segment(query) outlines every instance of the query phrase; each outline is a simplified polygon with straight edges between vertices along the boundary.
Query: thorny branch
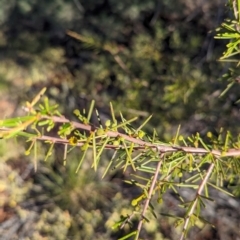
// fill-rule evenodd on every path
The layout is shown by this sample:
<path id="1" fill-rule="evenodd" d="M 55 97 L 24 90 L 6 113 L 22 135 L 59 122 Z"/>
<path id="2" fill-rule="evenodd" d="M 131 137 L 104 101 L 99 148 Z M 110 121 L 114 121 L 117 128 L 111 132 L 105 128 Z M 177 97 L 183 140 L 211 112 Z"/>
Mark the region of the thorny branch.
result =
<path id="1" fill-rule="evenodd" d="M 229 157 L 240 156 L 240 149 L 229 149 L 223 152 L 222 150 L 212 150 L 205 148 L 196 147 L 180 146 L 172 144 L 167 144 L 155 142 L 151 142 L 151 139 L 148 141 L 129 135 L 125 133 L 119 132 L 117 128 L 115 129 L 105 128 L 107 129 L 103 129 L 103 134 L 95 137 L 100 140 L 104 138 L 108 139 L 115 138 L 122 138 L 127 142 L 133 145 L 133 150 L 143 150 L 147 148 L 151 148 L 153 150 L 157 150 L 159 156 L 159 160 L 152 179 L 150 187 L 148 191 L 147 197 L 145 201 L 143 209 L 141 213 L 141 219 L 139 222 L 136 233 L 135 239 L 138 239 L 145 219 L 145 215 L 150 203 L 157 180 L 163 161 L 163 159 L 166 153 L 182 152 L 187 153 L 200 155 L 211 154 L 216 157 Z M 72 131 L 77 130 L 82 130 L 90 133 L 90 134 L 97 132 L 98 128 L 90 124 L 86 124 L 74 121 L 71 121 L 63 116 L 57 116 L 55 115 L 51 116 L 38 113 L 36 117 L 33 116 L 33 118 L 24 122 L 17 127 L 8 128 L 4 127 L 0 127 L 0 134 L 2 131 L 3 136 L 9 133 L 14 130 L 18 130 L 22 133 L 23 132 L 27 132 L 26 128 L 31 126 L 42 120 L 50 120 L 56 124 L 61 124 L 68 123 L 72 126 Z M 215 165 L 211 163 L 207 171 L 205 176 L 199 186 L 194 199 L 190 208 L 185 218 L 182 235 L 181 234 L 180 240 L 184 239 L 191 217 L 194 213 L 200 196 L 207 182 L 210 177 Z M 41 135 L 39 131 L 38 134 L 30 136 L 33 141 L 40 140 L 46 142 L 51 142 L 54 144 L 62 144 L 66 146 L 71 145 L 70 141 L 66 138 L 62 138 L 59 136 L 53 137 L 55 136 Z M 116 146 L 108 141 L 104 147 L 106 149 L 114 149 L 125 148 L 127 145 L 120 144 Z M 89 140 L 83 138 L 78 140 L 74 145 L 77 146 L 82 146 Z"/>
<path id="2" fill-rule="evenodd" d="M 128 141 L 137 145 L 133 148 L 136 150 L 140 150 L 146 147 L 155 148 L 157 147 L 160 151 L 165 153 L 178 152 L 180 151 L 188 153 L 204 155 L 203 154 L 211 153 L 216 156 L 229 157 L 240 156 L 240 149 L 228 149 L 223 155 L 223 152 L 219 150 L 208 150 L 204 148 L 189 147 L 183 146 L 173 145 L 169 144 L 153 143 L 147 142 L 141 139 L 139 139 L 117 131 L 106 130 L 103 136 L 113 137 L 111 138 L 121 137 Z M 57 123 L 71 123 L 74 128 L 89 131 L 95 131 L 97 128 L 89 124 L 85 124 L 73 121 L 71 121 L 65 117 L 51 116 L 47 116 L 43 115 L 37 120 L 46 119 L 50 119 Z M 36 136 L 36 139 L 44 141 L 51 141 L 55 143 L 64 144 L 69 144 L 69 141 L 66 139 L 61 139 L 61 138 L 44 135 L 40 136 Z M 121 145 L 117 146 L 114 146 L 110 144 L 106 144 L 106 149 L 113 149 L 117 148 L 122 147 Z M 5 132 L 11 130 L 11 128 L 5 128 L 1 127 L 0 132 Z M 75 146 L 82 146 L 85 142 L 78 142 Z"/>
<path id="3" fill-rule="evenodd" d="M 142 214 L 142 219 L 140 220 L 138 224 L 137 233 L 135 237 L 136 240 L 139 238 L 140 231 L 141 231 L 144 220 L 145 215 L 147 210 L 149 206 L 150 201 L 153 193 L 153 191 L 155 187 L 160 170 L 162 164 L 163 156 L 164 158 L 164 153 L 161 153 L 161 152 L 158 148 L 158 150 L 160 154 L 160 159 L 157 166 L 151 185 L 149 189 L 147 198 L 145 202 L 143 210 L 141 216 Z"/>
<path id="4" fill-rule="evenodd" d="M 181 236 L 179 240 L 183 240 L 185 236 L 187 229 L 187 227 L 189 223 L 191 215 L 193 214 L 197 204 L 198 200 L 198 198 L 201 194 L 208 180 L 209 179 L 214 168 L 214 163 L 211 163 L 204 178 L 199 186 L 198 190 L 197 190 L 194 201 L 189 212 L 188 213 L 187 217 L 186 217 Z"/>
<path id="5" fill-rule="evenodd" d="M 114 138 L 121 137 L 127 141 L 135 144 L 134 149 L 137 150 L 141 150 L 147 147 L 154 149 L 158 149 L 160 152 L 165 153 L 182 152 L 202 155 L 210 153 L 218 157 L 229 157 L 240 156 L 240 149 L 235 149 L 233 148 L 223 152 L 219 150 L 210 150 L 203 148 L 191 147 L 168 144 L 156 143 L 147 142 L 141 139 L 139 139 L 133 136 L 130 136 L 126 134 L 106 129 L 103 136 Z M 59 117 L 60 116 L 50 116 L 44 115 L 40 116 L 38 120 L 49 119 L 56 123 L 70 123 L 75 129 L 79 129 L 84 130 L 89 132 L 98 130 L 93 125 L 80 123 L 79 122 L 71 121 L 63 116 Z M 45 135 L 37 136 L 36 135 L 36 139 L 44 141 L 51 141 L 54 143 L 65 144 L 69 144 L 69 139 L 62 139 L 58 137 L 54 137 Z M 111 144 L 106 144 L 105 149 L 113 149 L 125 147 L 121 145 L 115 146 Z M 4 132 L 7 130 L 11 130 L 11 128 L 0 128 L 0 132 Z M 86 142 L 77 142 L 75 146 L 81 146 Z"/>

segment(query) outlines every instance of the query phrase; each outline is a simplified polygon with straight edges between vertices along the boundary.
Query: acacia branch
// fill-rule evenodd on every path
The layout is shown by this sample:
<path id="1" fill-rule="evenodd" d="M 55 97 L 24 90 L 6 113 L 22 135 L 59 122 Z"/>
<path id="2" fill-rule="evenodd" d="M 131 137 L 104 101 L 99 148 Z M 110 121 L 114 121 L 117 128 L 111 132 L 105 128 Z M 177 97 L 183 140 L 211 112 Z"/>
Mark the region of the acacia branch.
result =
<path id="1" fill-rule="evenodd" d="M 144 149 L 147 147 L 154 148 L 152 149 L 157 149 L 161 152 L 165 153 L 170 152 L 177 152 L 181 151 L 186 153 L 199 154 L 201 155 L 210 153 L 214 155 L 214 156 L 229 157 L 240 156 L 240 149 L 227 149 L 229 150 L 223 153 L 222 151 L 218 150 L 208 150 L 204 148 L 200 148 L 181 146 L 174 145 L 168 144 L 170 145 L 159 143 L 151 143 L 123 133 L 117 132 L 119 131 L 106 130 L 105 135 L 112 138 L 121 137 L 128 141 L 137 145 L 137 146 L 134 147 L 135 150 L 139 150 Z M 68 119 L 64 117 L 52 116 L 51 117 L 47 116 L 42 116 L 43 119 L 51 119 L 56 123 L 71 123 L 76 129 L 80 129 L 88 131 L 95 131 L 97 128 L 94 126 L 89 124 L 85 124 L 73 121 L 71 121 Z M 114 149 L 120 147 L 124 147 L 120 145 L 121 146 L 106 145 L 106 148 Z M 59 139 L 62 143 L 66 144 L 69 142 L 65 141 L 61 141 L 64 139 Z M 41 140 L 42 137 L 47 138 L 43 136 L 38 138 Z M 82 143 L 79 143 L 79 146 L 82 146 Z"/>
<path id="2" fill-rule="evenodd" d="M 163 156 L 164 158 L 164 154 L 163 152 L 162 154 L 160 149 L 158 149 L 159 153 L 161 153 L 160 155 L 160 159 L 157 166 L 151 185 L 149 189 L 147 198 L 145 202 L 143 210 L 141 214 L 142 215 L 142 219 L 140 220 L 138 224 L 137 233 L 135 237 L 136 240 L 139 238 L 140 231 L 141 231 L 145 215 L 147 210 L 149 206 L 150 201 L 152 196 L 153 191 L 155 187 L 158 176 L 161 167 L 162 161 Z"/>
<path id="3" fill-rule="evenodd" d="M 103 135 L 98 137 L 106 137 L 115 138 L 120 137 L 129 142 L 135 144 L 134 150 L 141 150 L 146 149 L 146 147 L 154 149 L 158 149 L 160 152 L 165 153 L 183 152 L 193 154 L 197 154 L 202 155 L 211 153 L 213 155 L 217 157 L 233 157 L 240 156 L 240 149 L 231 148 L 226 151 L 214 150 L 209 150 L 204 148 L 200 148 L 184 146 L 175 145 L 171 144 L 155 143 L 148 142 L 138 138 L 116 131 L 111 130 L 106 128 Z M 60 116 L 54 116 L 42 115 L 38 117 L 38 121 L 46 119 L 51 119 L 55 123 L 70 123 L 75 129 L 79 129 L 87 131 L 87 132 L 96 131 L 98 128 L 90 124 L 85 124 L 75 121 L 71 121 L 63 116 L 59 117 Z M 64 144 L 69 144 L 69 140 L 45 135 L 41 135 L 36 137 L 36 139 L 44 141 L 50 141 L 55 143 Z M 115 146 L 111 144 L 106 144 L 105 149 L 115 149 L 122 148 L 125 146 L 121 145 Z M 11 131 L 11 128 L 7 128 L 1 127 L 0 132 Z M 86 141 L 80 141 L 75 144 L 77 146 L 82 146 Z"/>
<path id="4" fill-rule="evenodd" d="M 197 204 L 198 200 L 198 198 L 201 194 L 208 180 L 209 179 L 212 172 L 214 168 L 214 163 L 211 163 L 204 178 L 200 184 L 195 196 L 195 198 L 190 210 L 187 215 L 183 228 L 182 234 L 179 240 L 183 240 L 185 236 L 187 229 L 187 227 L 189 223 L 191 215 L 193 214 Z"/>

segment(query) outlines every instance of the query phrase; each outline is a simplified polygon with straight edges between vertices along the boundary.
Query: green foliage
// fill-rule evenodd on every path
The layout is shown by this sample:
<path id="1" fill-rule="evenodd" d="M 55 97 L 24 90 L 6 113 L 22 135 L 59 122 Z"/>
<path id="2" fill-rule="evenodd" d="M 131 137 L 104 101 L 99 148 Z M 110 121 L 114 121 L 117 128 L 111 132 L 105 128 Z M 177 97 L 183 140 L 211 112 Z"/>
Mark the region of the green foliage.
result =
<path id="1" fill-rule="evenodd" d="M 226 40 L 224 39 L 229 40 L 229 41 L 226 46 L 226 50 L 225 51 L 220 59 L 220 61 L 228 62 L 233 63 L 232 65 L 237 67 L 231 68 L 229 70 L 226 74 L 223 75 L 223 78 L 228 80 L 227 81 L 229 82 L 226 89 L 222 92 L 221 96 L 223 96 L 229 89 L 235 87 L 233 86 L 239 85 L 239 70 L 238 68 L 240 62 L 239 61 L 238 56 L 240 52 L 239 46 L 240 40 L 240 14 L 239 16 L 240 8 L 240 2 L 238 1 L 232 1 L 230 0 L 228 4 L 231 11 L 232 16 L 224 21 L 219 28 L 216 29 L 216 34 L 215 38 L 217 39 Z"/>
<path id="2" fill-rule="evenodd" d="M 75 112 L 80 122 L 71 121 L 67 119 L 58 112 L 56 106 L 49 105 L 48 100 L 44 99 L 44 104 L 40 104 L 36 107 L 37 101 L 40 100 L 46 89 L 43 89 L 31 102 L 27 102 L 25 109 L 31 116 L 2 120 L 0 127 L 2 132 L 1 136 L 6 139 L 21 136 L 27 138 L 27 141 L 32 143 L 27 151 L 30 152 L 36 145 L 37 141 L 42 141 L 51 145 L 46 156 L 46 161 L 55 144 L 61 144 L 65 145 L 62 162 L 68 159 L 69 151 L 75 150 L 80 151 L 80 158 L 79 163 L 75 171 L 78 172 L 86 157 L 90 149 L 92 153 L 92 161 L 89 165 L 96 171 L 100 168 L 101 160 L 104 151 L 110 150 L 113 151 L 112 157 L 104 171 L 102 178 L 112 169 L 120 169 L 124 172 L 130 172 L 129 178 L 126 182 L 140 189 L 141 194 L 132 200 L 133 211 L 131 215 L 123 216 L 118 225 L 121 228 L 133 218 L 137 218 L 139 222 L 137 229 L 133 232 L 121 239 L 126 239 L 135 234 L 135 240 L 139 238 L 141 229 L 144 222 L 149 222 L 147 215 L 148 211 L 152 213 L 154 217 L 157 217 L 154 208 L 154 198 L 156 195 L 160 204 L 167 191 L 171 190 L 176 193 L 185 212 L 182 218 L 177 217 L 176 226 L 183 226 L 182 239 L 190 229 L 199 220 L 205 223 L 209 222 L 201 216 L 202 208 L 205 208 L 205 202 L 209 201 L 213 201 L 209 195 L 209 186 L 225 192 L 222 188 L 224 181 L 228 180 L 229 176 L 239 175 L 238 158 L 235 157 L 240 155 L 240 137 L 234 139 L 229 132 L 220 134 L 218 138 L 214 138 L 210 132 L 208 135 L 209 139 L 209 143 L 205 143 L 198 133 L 186 139 L 178 132 L 171 142 L 163 144 L 156 136 L 155 133 L 151 136 L 143 132 L 142 128 L 149 121 L 150 117 L 145 121 L 136 130 L 129 124 L 137 119 L 127 120 L 120 113 L 121 121 L 117 123 L 114 111 L 111 104 L 112 119 L 107 120 L 104 129 L 102 126 L 98 128 L 91 124 L 88 119 L 92 119 L 90 113 L 87 118 L 76 110 Z M 181 195 L 180 188 L 191 188 L 195 190 L 195 196 L 188 203 Z M 58 137 L 51 137 L 51 130 L 55 128 L 58 123 Z M 90 107 L 91 114 L 94 107 L 94 101 Z M 35 160 L 37 158 L 37 154 L 34 149 Z M 58 179 L 62 182 L 62 177 Z M 61 201 L 65 198 L 61 196 Z M 50 176 L 53 180 L 54 175 Z M 58 190 L 54 187 L 54 191 Z"/>

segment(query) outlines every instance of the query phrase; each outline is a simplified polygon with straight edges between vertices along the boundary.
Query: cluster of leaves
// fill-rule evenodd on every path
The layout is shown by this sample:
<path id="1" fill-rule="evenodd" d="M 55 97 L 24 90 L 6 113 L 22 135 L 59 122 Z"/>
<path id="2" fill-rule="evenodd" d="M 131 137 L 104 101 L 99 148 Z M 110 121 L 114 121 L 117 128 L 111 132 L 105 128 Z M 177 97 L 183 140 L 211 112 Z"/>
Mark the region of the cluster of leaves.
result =
<path id="1" fill-rule="evenodd" d="M 238 69 L 240 62 L 238 57 L 240 52 L 239 46 L 240 42 L 240 5 L 239 1 L 229 1 L 229 9 L 231 12 L 231 17 L 225 20 L 217 30 L 215 38 L 218 39 L 225 40 L 225 39 L 229 40 L 229 41 L 226 46 L 226 51 L 225 51 L 220 59 L 222 61 L 231 63 L 232 66 L 231 66 L 226 74 L 224 74 L 223 78 L 228 80 L 227 81 L 229 82 L 226 89 L 222 92 L 222 96 L 234 86 L 239 85 L 240 81 L 239 74 L 240 74 Z"/>

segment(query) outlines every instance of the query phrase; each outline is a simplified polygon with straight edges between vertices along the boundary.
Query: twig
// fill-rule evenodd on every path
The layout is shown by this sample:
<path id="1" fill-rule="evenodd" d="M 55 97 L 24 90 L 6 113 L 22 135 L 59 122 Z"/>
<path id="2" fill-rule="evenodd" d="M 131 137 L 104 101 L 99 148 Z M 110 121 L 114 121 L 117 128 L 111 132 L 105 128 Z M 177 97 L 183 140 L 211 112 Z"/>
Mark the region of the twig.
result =
<path id="1" fill-rule="evenodd" d="M 139 146 L 134 147 L 135 150 L 140 150 L 146 147 L 155 148 L 157 147 L 160 151 L 165 153 L 170 152 L 178 152 L 182 151 L 182 152 L 202 155 L 206 154 L 211 153 L 216 156 L 225 157 L 236 156 L 240 156 L 240 149 L 230 149 L 223 154 L 222 151 L 216 150 L 208 150 L 204 148 L 187 147 L 183 146 L 171 145 L 172 144 L 166 145 L 168 144 L 154 143 L 150 143 L 140 139 L 121 133 L 117 131 L 106 130 L 105 135 L 112 138 L 121 137 L 125 139 L 125 140 L 135 144 Z M 89 131 L 93 131 L 97 129 L 97 128 L 91 125 L 84 124 L 77 122 L 71 121 L 65 118 L 66 117 L 50 116 L 41 116 L 42 119 L 50 119 L 54 121 L 56 123 L 71 123 L 75 128 L 84 130 Z M 110 145 L 106 145 L 106 148 L 116 149 L 116 146 Z M 61 140 L 61 143 L 63 139 L 58 139 Z M 66 142 L 63 141 L 65 144 Z M 80 146 L 82 145 L 81 143 Z"/>
<path id="2" fill-rule="evenodd" d="M 183 240 L 185 236 L 188 224 L 189 224 L 190 218 L 192 214 L 193 214 L 197 204 L 199 194 L 200 196 L 203 190 L 205 185 L 206 185 L 207 181 L 209 178 L 214 168 L 214 163 L 212 163 L 209 167 L 207 172 L 204 178 L 199 186 L 198 190 L 197 190 L 194 202 L 192 205 L 190 210 L 188 214 L 184 224 L 183 229 L 181 236 L 179 240 Z"/>
<path id="3" fill-rule="evenodd" d="M 161 153 L 160 155 L 160 159 L 157 166 L 152 182 L 150 187 L 149 190 L 147 198 L 145 202 L 143 210 L 141 216 L 142 214 L 142 219 L 140 220 L 138 224 L 137 233 L 135 237 L 135 240 L 136 240 L 140 237 L 139 236 L 143 223 L 146 212 L 149 206 L 149 205 L 152 195 L 154 188 L 155 187 L 158 176 L 161 167 L 163 156 L 164 158 L 164 153 Z M 158 149 L 159 153 L 161 152 L 160 149 Z"/>
<path id="4" fill-rule="evenodd" d="M 210 153 L 218 157 L 233 157 L 240 156 L 240 149 L 233 148 L 223 153 L 222 151 L 218 150 L 210 150 L 203 148 L 190 147 L 174 145 L 169 144 L 155 143 L 154 144 L 123 133 L 117 132 L 119 131 L 106 130 L 103 136 L 107 136 L 111 138 L 115 138 L 120 137 L 129 142 L 135 144 L 134 150 L 141 150 L 147 147 L 154 149 L 157 148 L 164 153 L 183 152 L 193 154 L 205 155 Z M 36 119 L 39 121 L 45 119 L 50 119 L 56 123 L 71 123 L 75 129 L 81 129 L 89 132 L 92 131 L 96 131 L 97 129 L 96 127 L 90 124 L 85 124 L 73 121 L 71 121 L 63 116 L 59 117 L 60 116 L 53 116 L 41 115 Z M 36 139 L 46 141 L 51 141 L 55 143 L 67 144 L 70 142 L 66 139 L 62 139 L 57 137 L 53 137 L 45 135 L 40 136 L 36 136 Z M 106 144 L 106 149 L 115 149 L 121 147 L 121 145 L 115 146 L 110 144 Z M 0 131 L 4 132 L 5 135 L 7 131 L 15 130 L 12 128 L 0 127 Z M 82 146 L 84 142 L 78 142 L 75 146 Z"/>

